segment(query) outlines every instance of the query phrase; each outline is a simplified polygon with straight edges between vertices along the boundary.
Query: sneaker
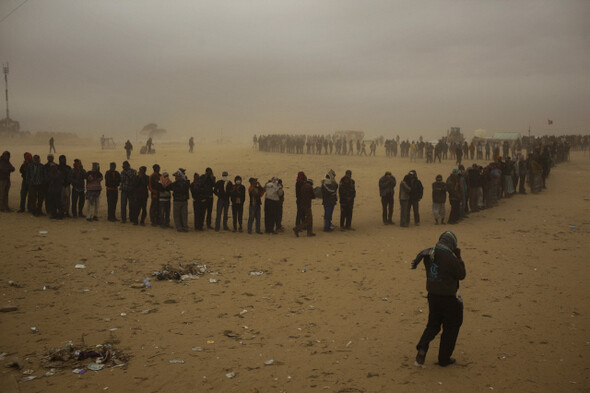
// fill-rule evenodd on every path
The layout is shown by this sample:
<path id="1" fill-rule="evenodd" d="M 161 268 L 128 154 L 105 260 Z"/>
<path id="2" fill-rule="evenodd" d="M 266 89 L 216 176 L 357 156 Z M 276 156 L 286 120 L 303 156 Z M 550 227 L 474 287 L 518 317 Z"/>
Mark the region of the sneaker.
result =
<path id="1" fill-rule="evenodd" d="M 423 350 L 419 350 L 416 356 L 415 362 L 416 364 L 421 366 L 424 364 L 425 360 L 426 352 Z"/>

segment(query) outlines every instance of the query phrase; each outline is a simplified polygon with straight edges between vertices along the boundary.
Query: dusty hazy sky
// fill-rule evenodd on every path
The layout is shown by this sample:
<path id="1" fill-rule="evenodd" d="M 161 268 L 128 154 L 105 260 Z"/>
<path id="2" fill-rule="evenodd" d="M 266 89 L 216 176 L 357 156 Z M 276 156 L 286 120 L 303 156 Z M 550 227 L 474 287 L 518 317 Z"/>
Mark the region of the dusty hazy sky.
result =
<path id="1" fill-rule="evenodd" d="M 85 0 L 30 0 L 0 23 L 0 61 L 10 63 L 9 85 L 12 118 L 20 121 L 23 129 L 86 132 L 131 136 L 146 123 L 156 122 L 173 136 L 216 134 L 249 136 L 261 132 L 329 132 L 340 129 L 364 130 L 369 136 L 411 135 L 437 136 L 456 124 L 469 135 L 478 128 L 494 131 L 526 131 L 530 124 L 535 133 L 589 132 L 590 118 L 590 0 L 374 1 L 309 1 Z M 0 20 L 23 1 L 0 0 Z M 547 119 L 556 123 L 549 129 Z"/>

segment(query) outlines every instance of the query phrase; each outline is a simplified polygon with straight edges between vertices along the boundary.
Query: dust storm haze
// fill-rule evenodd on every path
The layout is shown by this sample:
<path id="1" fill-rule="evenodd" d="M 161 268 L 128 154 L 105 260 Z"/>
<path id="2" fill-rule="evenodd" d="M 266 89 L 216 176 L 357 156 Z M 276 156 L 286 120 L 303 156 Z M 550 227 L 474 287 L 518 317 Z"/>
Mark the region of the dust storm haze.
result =
<path id="1" fill-rule="evenodd" d="M 191 134 L 201 140 L 223 137 L 246 141 L 257 133 L 326 133 L 341 129 L 363 130 L 367 136 L 439 136 L 451 126 L 461 126 L 468 138 L 475 129 L 525 132 L 530 125 L 535 134 L 588 132 L 590 92 L 590 3 L 586 1 L 449 1 L 443 2 L 361 1 L 129 1 L 5 0 L 0 3 L 0 62 L 9 64 L 10 117 L 20 122 L 22 130 L 75 132 L 81 135 L 131 137 L 151 121 L 168 130 L 169 139 L 182 139 Z M 547 119 L 556 123 L 550 128 Z"/>

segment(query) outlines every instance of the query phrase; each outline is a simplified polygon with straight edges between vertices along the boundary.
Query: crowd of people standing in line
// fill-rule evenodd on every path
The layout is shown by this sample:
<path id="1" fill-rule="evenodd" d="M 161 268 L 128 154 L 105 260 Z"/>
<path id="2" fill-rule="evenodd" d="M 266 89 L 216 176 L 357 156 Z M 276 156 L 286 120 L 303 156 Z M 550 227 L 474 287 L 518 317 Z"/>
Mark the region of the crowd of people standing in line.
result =
<path id="1" fill-rule="evenodd" d="M 429 163 L 444 160 L 456 160 L 459 165 L 463 159 L 488 161 L 497 156 L 515 156 L 524 149 L 539 143 L 545 145 L 554 144 L 558 154 L 568 156 L 570 149 L 587 151 L 590 144 L 590 137 L 586 135 L 544 136 L 540 138 L 534 137 L 522 137 L 513 141 L 475 138 L 469 143 L 464 140 L 454 140 L 447 136 L 440 138 L 435 142 L 429 141 L 424 141 L 422 137 L 417 140 L 401 140 L 399 136 L 389 139 L 382 137 L 371 140 L 363 140 L 359 135 L 310 135 L 270 134 L 253 136 L 253 147 L 264 152 L 274 152 L 294 154 L 339 155 L 375 156 L 377 147 L 383 146 L 386 156 L 393 157 L 406 157 L 413 161 L 424 158 Z"/>
<path id="2" fill-rule="evenodd" d="M 239 175 L 230 180 L 227 172 L 223 172 L 220 180 L 215 177 L 211 168 L 207 168 L 203 174 L 194 173 L 192 181 L 187 178 L 186 170 L 181 168 L 172 174 L 173 179 L 155 163 L 149 176 L 145 165 L 133 170 L 128 161 L 123 162 L 120 173 L 114 161 L 103 175 L 98 162 L 93 163 L 87 172 L 80 159 L 75 159 L 72 168 L 68 165 L 66 155 L 60 155 L 56 164 L 53 154 L 47 155 L 47 162 L 42 164 L 39 156 L 26 153 L 20 171 L 22 179 L 19 212 L 28 211 L 36 216 L 46 215 L 43 210 L 53 219 L 68 217 L 84 217 L 90 221 L 97 221 L 103 181 L 106 189 L 108 220 L 144 225 L 147 217 L 153 226 L 170 227 L 171 215 L 176 229 L 183 232 L 188 231 L 188 203 L 192 196 L 195 230 L 229 230 L 230 206 L 233 231 L 243 232 L 244 205 L 248 205 L 247 233 L 261 233 L 262 208 L 264 208 L 264 228 L 266 233 L 276 234 L 284 230 L 283 221 L 284 188 L 282 180 L 275 176 L 263 184 L 251 176 L 245 185 Z M 509 198 L 517 192 L 524 194 L 527 182 L 533 193 L 540 192 L 545 186 L 552 165 L 568 158 L 557 153 L 555 144 L 536 146 L 526 159 L 522 154 L 514 158 L 498 156 L 484 168 L 476 163 L 467 169 L 461 164 L 443 182 L 443 175 L 438 175 L 432 185 L 432 208 L 435 224 L 445 224 L 447 194 L 451 207 L 447 224 L 455 224 L 472 212 L 495 206 L 499 198 Z M 337 228 L 332 222 L 335 206 L 340 202 L 340 230 L 354 230 L 351 224 L 356 193 L 355 182 L 349 169 L 338 182 L 334 170 L 329 170 L 318 187 L 302 171 L 298 174 L 295 187 L 297 211 L 294 232 L 298 237 L 300 232 L 306 231 L 308 236 L 314 236 L 311 203 L 316 197 L 322 200 L 325 233 Z M 416 172 L 412 169 L 399 184 L 400 227 L 408 227 L 412 210 L 415 224 L 420 225 L 419 204 L 423 197 L 424 188 Z M 396 179 L 389 171 L 377 181 L 382 204 L 382 220 L 385 225 L 393 224 L 393 211 Z M 4 152 L 0 159 L 0 210 L 8 212 L 8 191 L 10 187 L 10 175 L 15 169 L 10 162 L 10 152 Z M 217 200 L 214 227 L 212 218 L 215 196 Z M 117 219 L 117 203 L 121 212 Z"/>

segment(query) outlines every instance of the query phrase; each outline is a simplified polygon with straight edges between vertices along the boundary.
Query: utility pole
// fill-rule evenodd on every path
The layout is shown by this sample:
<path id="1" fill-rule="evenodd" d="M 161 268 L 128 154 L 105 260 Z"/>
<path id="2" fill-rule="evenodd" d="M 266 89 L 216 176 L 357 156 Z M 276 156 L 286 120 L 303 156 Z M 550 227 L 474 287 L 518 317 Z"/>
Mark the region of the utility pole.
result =
<path id="1" fill-rule="evenodd" d="M 4 64 L 3 65 L 3 70 L 5 82 L 5 90 L 6 110 L 6 119 L 8 122 L 9 117 L 9 113 L 8 96 L 8 82 L 7 80 L 9 71 L 9 67 L 8 63 Z"/>

